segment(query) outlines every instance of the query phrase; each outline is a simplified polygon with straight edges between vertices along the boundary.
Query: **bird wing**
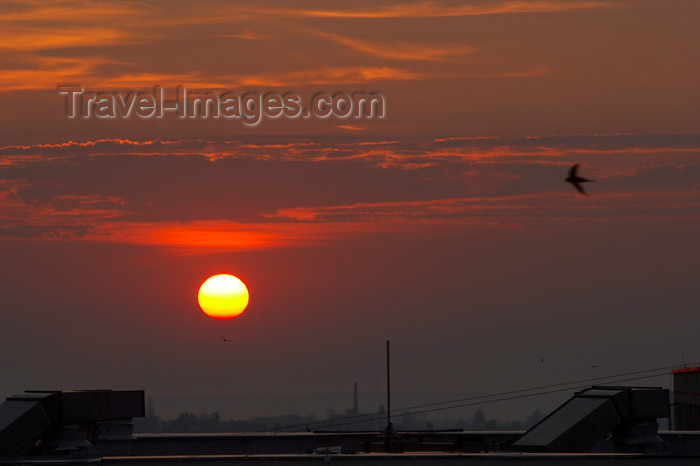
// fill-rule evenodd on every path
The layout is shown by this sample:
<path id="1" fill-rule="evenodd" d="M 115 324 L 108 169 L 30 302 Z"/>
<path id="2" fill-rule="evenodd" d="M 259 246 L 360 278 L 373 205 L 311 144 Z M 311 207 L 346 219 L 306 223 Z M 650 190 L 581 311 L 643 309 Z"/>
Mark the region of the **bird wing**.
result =
<path id="1" fill-rule="evenodd" d="M 579 182 L 572 182 L 572 183 L 581 194 L 588 195 L 588 194 L 583 188 L 580 184 Z"/>
<path id="2" fill-rule="evenodd" d="M 571 178 L 577 177 L 577 170 L 580 164 L 576 163 L 570 170 L 569 175 Z"/>

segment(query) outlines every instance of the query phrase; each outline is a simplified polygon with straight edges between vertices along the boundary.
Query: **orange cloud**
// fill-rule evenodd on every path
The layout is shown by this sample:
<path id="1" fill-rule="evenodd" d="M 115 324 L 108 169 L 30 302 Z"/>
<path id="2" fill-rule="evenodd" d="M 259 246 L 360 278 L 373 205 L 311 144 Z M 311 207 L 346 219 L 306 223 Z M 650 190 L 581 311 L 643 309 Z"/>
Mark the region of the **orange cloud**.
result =
<path id="1" fill-rule="evenodd" d="M 42 50 L 67 47 L 86 47 L 129 42 L 129 35 L 122 31 L 107 27 L 63 27 L 58 30 L 50 28 L 46 29 L 34 27 L 7 27 L 0 36 L 0 49 L 15 50 Z"/>
<path id="2" fill-rule="evenodd" d="M 78 58 L 52 57 L 32 57 L 33 65 L 24 67 L 20 64 L 0 70 L 0 92 L 19 90 L 48 89 L 56 89 L 58 85 L 66 84 L 99 83 L 97 68 L 109 64 L 117 64 L 118 62 L 100 57 L 89 56 Z"/>
<path id="3" fill-rule="evenodd" d="M 183 223 L 178 222 L 142 223 L 131 222 L 107 223 L 98 226 L 85 238 L 91 241 L 125 243 L 145 245 L 207 249 L 227 249 L 231 250 L 252 249 L 287 246 L 297 242 L 304 236 L 303 232 L 291 231 L 283 225 L 264 225 L 246 224 L 224 221 L 196 221 Z"/>
<path id="4" fill-rule="evenodd" d="M 0 37 L 0 50 L 23 51 L 33 51 L 72 47 L 98 47 L 117 44 L 132 43 L 144 37 L 133 26 L 141 18 L 156 11 L 147 5 L 128 2 L 30 1 L 15 2 L 6 6 L 0 16 L 0 27 L 4 33 Z"/>
<path id="5" fill-rule="evenodd" d="M 327 38 L 335 42 L 343 45 L 353 50 L 377 57 L 395 60 L 424 61 L 440 61 L 447 60 L 453 57 L 473 52 L 475 48 L 467 45 L 453 44 L 430 45 L 405 42 L 375 42 L 345 37 L 338 34 L 315 30 L 314 34 Z"/>
<path id="6" fill-rule="evenodd" d="M 59 148 L 76 147 L 92 147 L 104 143 L 115 143 L 121 145 L 132 145 L 136 146 L 151 145 L 157 140 L 134 141 L 129 139 L 97 139 L 80 142 L 72 140 L 60 143 L 53 143 L 29 145 L 12 145 L 0 147 L 0 150 L 11 149 L 19 149 L 23 150 L 36 149 Z M 158 140 L 158 142 L 163 144 L 176 143 L 172 141 L 162 141 Z"/>
<path id="7" fill-rule="evenodd" d="M 367 221 L 382 221 L 402 222 L 423 221 L 431 218 L 449 215 L 463 215 L 467 213 L 474 214 L 480 211 L 494 211 L 503 201 L 541 196 L 541 193 L 524 196 L 481 198 L 458 198 L 423 201 L 412 201 L 361 203 L 346 205 L 318 207 L 299 207 L 279 210 L 270 218 L 277 218 L 308 222 L 333 221 L 334 218 L 352 219 Z"/>
<path id="8" fill-rule="evenodd" d="M 383 60 L 445 62 L 474 51 L 474 47 L 463 44 L 427 44 L 404 41 L 374 41 L 341 36 L 337 33 L 291 26 L 292 19 L 304 17 L 400 17 L 447 16 L 473 14 L 492 14 L 496 12 L 557 11 L 570 9 L 591 8 L 600 2 L 506 2 L 493 7 L 477 6 L 446 7 L 430 2 L 404 4 L 370 9 L 328 11 L 231 6 L 224 4 L 208 4 L 193 12 L 151 4 L 137 4 L 129 2 L 48 2 L 24 1 L 3 12 L 0 22 L 4 34 L 0 38 L 0 50 L 12 55 L 12 60 L 4 60 L 0 68 L 0 92 L 19 90 L 54 89 L 59 85 L 76 84 L 92 88 L 125 88 L 184 85 L 201 88 L 229 88 L 364 84 L 380 81 L 424 80 L 433 77 L 524 77 L 544 75 L 550 71 L 544 67 L 475 76 L 456 73 L 440 73 L 435 70 L 378 65 L 315 66 L 305 69 L 282 69 L 244 74 L 213 72 L 203 68 L 196 71 L 168 73 L 150 63 L 142 63 L 143 57 L 117 59 L 111 46 L 125 44 L 148 44 L 178 34 L 176 26 L 259 21 L 269 27 L 270 16 L 283 17 L 276 20 L 283 33 L 289 35 L 291 30 L 304 31 L 325 38 L 357 52 Z M 238 33 L 213 34 L 208 36 L 221 39 L 232 38 L 257 42 L 270 41 L 273 37 L 247 27 Z M 93 52 L 86 56 L 74 56 L 71 48 L 90 48 Z M 39 52 L 52 50 L 51 57 Z M 62 56 L 53 55 L 59 49 Z"/>
<path id="9" fill-rule="evenodd" d="M 214 36 L 221 38 L 231 38 L 244 40 L 255 41 L 269 41 L 274 40 L 272 36 L 266 34 L 258 33 L 254 32 L 247 28 L 241 33 L 235 34 L 221 34 Z"/>
<path id="10" fill-rule="evenodd" d="M 235 89 L 255 87 L 265 88 L 299 86 L 335 84 L 355 84 L 373 82 L 380 80 L 418 80 L 424 77 L 423 73 L 396 68 L 381 66 L 376 67 L 344 66 L 338 67 L 324 66 L 320 68 L 305 70 L 269 72 L 252 74 L 222 75 L 215 76 L 194 72 L 183 74 L 161 74 L 145 73 L 125 74 L 101 80 L 91 85 L 109 88 L 148 87 L 158 84 L 162 86 L 174 87 L 180 85 L 209 89 Z"/>
<path id="11" fill-rule="evenodd" d="M 6 186 L 0 193 L 0 200 L 3 204 L 0 208 L 0 219 L 4 220 L 0 225 L 0 235 L 3 229 L 23 229 L 30 228 L 45 232 L 53 236 L 59 232 L 72 231 L 79 231 L 84 232 L 105 221 L 117 218 L 127 213 L 125 201 L 114 196 L 98 195 L 57 195 L 45 201 L 29 200 L 24 200 L 20 193 L 21 189 L 29 185 L 25 180 L 18 180 L 14 185 Z M 65 233 L 57 236 L 66 237 Z"/>
<path id="12" fill-rule="evenodd" d="M 562 211 L 572 218 L 591 217 L 629 217 L 654 215 L 667 216 L 684 216 L 683 211 L 696 211 L 700 204 L 697 200 L 700 190 L 601 193 L 589 198 L 583 198 L 572 192 L 545 192 L 506 196 L 457 198 L 417 201 L 362 203 L 335 206 L 282 209 L 268 217 L 268 222 L 246 223 L 224 220 L 177 222 L 134 222 L 114 221 L 122 212 L 123 201 L 117 198 L 102 196 L 60 196 L 53 199 L 51 206 L 38 207 L 27 215 L 26 206 L 14 201 L 17 186 L 0 186 L 0 199 L 4 202 L 0 214 L 0 236 L 5 239 L 81 241 L 160 246 L 192 251 L 239 250 L 298 246 L 360 235 L 409 230 L 415 231 L 435 225 L 471 226 L 478 225 L 501 228 L 516 228 L 529 221 L 546 218 L 562 218 Z M 13 234 L 13 228 L 35 228 L 33 235 Z"/>
<path id="13" fill-rule="evenodd" d="M 46 59 L 42 61 L 48 66 L 38 70 L 33 68 L 0 70 L 0 92 L 35 89 L 56 89 L 58 85 L 80 85 L 88 89 L 105 91 L 122 89 L 151 88 L 155 85 L 171 88 L 181 85 L 199 89 L 243 89 L 253 87 L 269 88 L 296 87 L 315 85 L 341 85 L 370 83 L 383 80 L 391 81 L 420 80 L 427 76 L 422 72 L 386 66 L 343 66 L 337 67 L 325 66 L 315 69 L 258 73 L 243 75 L 210 75 L 197 71 L 177 74 L 142 72 L 105 75 L 95 71 L 98 66 L 114 62 L 101 58 L 92 57 L 77 59 Z"/>
<path id="14" fill-rule="evenodd" d="M 59 18 L 67 22 L 98 22 L 108 18 L 120 17 L 125 18 L 132 18 L 141 14 L 150 7 L 146 5 L 129 2 L 93 1 L 87 2 L 65 2 L 29 0 L 27 1 L 19 1 L 7 6 L 0 18 L 0 23 L 21 22 L 34 23 L 48 21 L 52 22 Z"/>
<path id="15" fill-rule="evenodd" d="M 322 140 L 299 140 L 281 143 L 276 140 L 266 143 L 254 142 L 250 140 L 200 139 L 163 140 L 157 139 L 134 140 L 130 139 L 101 139 L 41 144 L 0 146 L 0 164 L 8 165 L 17 160 L 27 162 L 59 157 L 72 157 L 117 154 L 136 154 L 144 156 L 171 154 L 204 156 L 212 160 L 228 157 L 242 157 L 269 160 L 341 161 L 364 160 L 380 166 L 408 169 L 442 163 L 511 163 L 515 159 L 521 164 L 568 164 L 571 156 L 596 156 L 615 155 L 646 156 L 651 164 L 660 157 L 674 156 L 675 164 L 692 162 L 700 149 L 695 145 L 679 146 L 670 141 L 645 145 L 633 141 L 623 144 L 612 143 L 609 136 L 592 137 L 579 141 L 575 138 L 557 141 L 558 137 L 550 136 L 551 142 L 544 138 L 527 138 L 523 140 L 504 140 L 494 137 L 461 137 L 441 138 L 421 143 L 407 143 L 394 140 L 367 140 L 326 142 Z M 362 130 L 362 126 L 350 125 L 336 125 L 335 127 L 352 131 Z M 612 169 L 616 158 L 604 164 Z M 524 143 L 531 140 L 537 140 L 538 144 Z"/>
<path id="16" fill-rule="evenodd" d="M 250 86 L 273 87 L 336 84 L 354 84 L 374 82 L 378 80 L 419 80 L 426 76 L 420 72 L 385 66 L 342 66 L 338 67 L 324 66 L 320 68 L 307 70 L 269 73 L 262 73 L 254 75 L 242 76 L 238 79 L 232 77 L 234 86 L 241 87 Z"/>
<path id="17" fill-rule="evenodd" d="M 645 215 L 654 212 L 660 215 L 675 215 L 673 210 L 695 210 L 700 207 L 698 196 L 700 189 L 687 191 L 674 191 L 670 190 L 599 193 L 594 197 L 583 198 L 574 192 L 554 191 L 505 196 L 483 196 L 417 201 L 363 203 L 335 206 L 281 209 L 269 217 L 321 225 L 327 222 L 347 222 L 389 224 L 428 224 L 432 223 L 461 225 L 480 220 L 494 225 L 505 226 L 514 226 L 526 221 L 544 218 L 561 218 L 563 212 L 572 217 L 583 215 L 591 217 L 621 217 Z"/>
<path id="18" fill-rule="evenodd" d="M 416 18 L 473 16 L 486 15 L 520 13 L 546 13 L 599 8 L 611 8 L 610 3 L 598 1 L 511 1 L 493 5 L 472 6 L 468 5 L 450 6 L 443 6 L 431 1 L 417 3 L 408 3 L 372 8 L 365 8 L 350 10 L 283 10 L 286 14 L 294 16 L 301 16 L 325 18 Z"/>
<path id="19" fill-rule="evenodd" d="M 180 222 L 116 222 L 105 219 L 106 221 L 80 225 L 76 223 L 32 224 L 39 233 L 32 236 L 13 235 L 11 230 L 4 232 L 0 222 L 0 239 L 15 239 L 61 241 L 79 241 L 157 246 L 192 252 L 203 252 L 278 248 L 321 243 L 333 239 L 383 231 L 394 231 L 404 226 L 389 222 L 333 222 L 317 223 L 291 222 L 269 223 L 242 223 L 223 220 Z"/>

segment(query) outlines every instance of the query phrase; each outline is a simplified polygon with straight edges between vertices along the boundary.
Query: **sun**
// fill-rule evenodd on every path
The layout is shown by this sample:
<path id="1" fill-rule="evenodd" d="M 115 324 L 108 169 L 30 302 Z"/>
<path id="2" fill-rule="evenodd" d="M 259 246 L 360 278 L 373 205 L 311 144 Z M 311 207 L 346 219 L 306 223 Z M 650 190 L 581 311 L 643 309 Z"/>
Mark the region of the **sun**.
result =
<path id="1" fill-rule="evenodd" d="M 245 284 L 238 278 L 229 274 L 218 274 L 210 277 L 202 283 L 199 289 L 198 296 L 198 302 L 203 312 L 210 317 L 217 319 L 230 319 L 239 316 L 246 308 L 249 302 L 249 293 Z"/>

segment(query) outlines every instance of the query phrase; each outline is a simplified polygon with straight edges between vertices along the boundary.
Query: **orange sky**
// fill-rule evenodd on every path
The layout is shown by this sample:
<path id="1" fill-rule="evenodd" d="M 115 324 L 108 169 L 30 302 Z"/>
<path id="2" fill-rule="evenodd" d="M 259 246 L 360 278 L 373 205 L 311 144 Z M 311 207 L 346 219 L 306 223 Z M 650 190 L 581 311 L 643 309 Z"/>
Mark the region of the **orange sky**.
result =
<path id="1" fill-rule="evenodd" d="M 344 2 L 311 0 L 299 2 L 109 2 L 6 1 L 0 10 L 0 245 L 4 253 L 0 339 L 6 342 L 0 372 L 9 374 L 0 394 L 47 388 L 143 388 L 159 397 L 281 395 L 343 391 L 357 379 L 365 392 L 376 392 L 383 342 L 390 337 L 397 347 L 398 385 L 406 391 L 429 391 L 424 381 L 459 391 L 491 391 L 495 386 L 475 383 L 476 374 L 500 375 L 532 364 L 540 375 L 511 381 L 515 388 L 557 380 L 570 369 L 694 353 L 700 194 L 700 132 L 697 115 L 700 33 L 696 25 L 700 4 L 693 1 L 527 1 Z M 297 93 L 306 108 L 315 93 L 380 93 L 387 102 L 383 119 L 265 118 L 255 127 L 231 119 L 197 118 L 67 118 L 60 86 L 79 86 L 92 93 L 150 92 L 158 85 L 172 98 L 179 86 L 210 93 Z M 252 303 L 244 315 L 228 323 L 208 321 L 196 308 L 196 289 L 208 275 L 233 272 L 249 284 Z M 580 163 L 590 196 L 580 195 L 562 181 L 573 163 Z M 538 367 L 543 352 L 553 366 Z M 224 349 L 220 334 L 233 341 Z"/>

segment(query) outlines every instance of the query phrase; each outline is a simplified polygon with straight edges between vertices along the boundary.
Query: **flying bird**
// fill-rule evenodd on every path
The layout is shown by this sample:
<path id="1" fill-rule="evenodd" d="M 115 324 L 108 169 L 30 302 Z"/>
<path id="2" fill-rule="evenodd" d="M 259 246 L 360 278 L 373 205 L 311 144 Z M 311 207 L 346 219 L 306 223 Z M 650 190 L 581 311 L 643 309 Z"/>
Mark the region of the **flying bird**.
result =
<path id="1" fill-rule="evenodd" d="M 224 337 L 220 335 L 219 337 L 222 341 L 227 342 L 231 341 L 230 339 L 224 338 Z"/>
<path id="2" fill-rule="evenodd" d="M 576 164 L 570 169 L 569 176 L 565 181 L 571 183 L 578 191 L 584 195 L 588 195 L 588 194 L 579 183 L 594 181 L 582 178 L 577 175 L 577 171 L 580 164 Z"/>

